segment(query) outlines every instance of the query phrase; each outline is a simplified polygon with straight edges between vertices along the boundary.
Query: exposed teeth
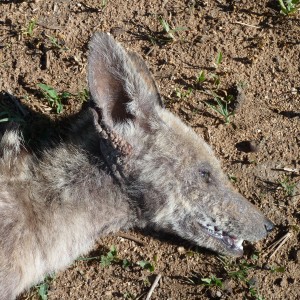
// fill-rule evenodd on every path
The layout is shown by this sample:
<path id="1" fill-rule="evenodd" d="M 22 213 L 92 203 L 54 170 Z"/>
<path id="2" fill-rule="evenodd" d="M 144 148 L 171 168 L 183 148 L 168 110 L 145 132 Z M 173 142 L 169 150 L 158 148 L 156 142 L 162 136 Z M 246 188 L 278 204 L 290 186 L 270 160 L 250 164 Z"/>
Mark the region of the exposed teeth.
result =
<path id="1" fill-rule="evenodd" d="M 210 235 L 221 240 L 231 248 L 234 248 L 242 250 L 243 249 L 242 245 L 243 241 L 242 239 L 238 239 L 236 236 L 232 236 L 227 233 L 228 232 L 223 231 L 219 228 L 217 226 L 213 226 L 209 224 L 205 224 L 207 225 L 201 226 L 205 228 Z"/>
<path id="2" fill-rule="evenodd" d="M 241 239 L 242 240 L 237 240 L 237 242 L 235 242 L 236 247 L 242 249 L 243 247 L 242 246 L 243 240 Z"/>

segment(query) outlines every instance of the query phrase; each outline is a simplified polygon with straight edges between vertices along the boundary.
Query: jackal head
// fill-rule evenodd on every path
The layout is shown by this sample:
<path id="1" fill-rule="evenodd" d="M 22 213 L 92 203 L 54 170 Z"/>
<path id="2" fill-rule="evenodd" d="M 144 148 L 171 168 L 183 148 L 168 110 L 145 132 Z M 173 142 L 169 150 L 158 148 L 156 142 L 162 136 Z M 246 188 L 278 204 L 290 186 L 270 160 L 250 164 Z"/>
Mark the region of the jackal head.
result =
<path id="1" fill-rule="evenodd" d="M 99 135 L 100 150 L 112 174 L 119 183 L 130 200 L 133 210 L 139 221 L 138 226 L 152 225 L 157 229 L 174 233 L 199 245 L 224 254 L 240 256 L 243 252 L 242 244 L 244 240 L 255 241 L 264 238 L 273 225 L 258 209 L 231 188 L 218 162 L 209 146 L 178 118 L 164 108 L 154 80 L 142 59 L 135 54 L 127 51 L 108 34 L 98 33 L 91 39 L 88 67 L 89 86 L 92 98 L 91 103 L 96 128 Z"/>

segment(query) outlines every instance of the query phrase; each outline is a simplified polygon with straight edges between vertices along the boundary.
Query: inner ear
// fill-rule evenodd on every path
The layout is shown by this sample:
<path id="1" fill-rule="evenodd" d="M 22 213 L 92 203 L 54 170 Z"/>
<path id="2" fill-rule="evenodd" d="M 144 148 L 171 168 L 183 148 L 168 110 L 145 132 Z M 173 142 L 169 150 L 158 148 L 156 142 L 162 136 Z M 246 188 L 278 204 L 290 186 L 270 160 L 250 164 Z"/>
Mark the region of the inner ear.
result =
<path id="1" fill-rule="evenodd" d="M 110 114 L 114 125 L 120 122 L 124 122 L 127 120 L 134 120 L 134 115 L 129 112 L 127 107 L 129 102 L 131 101 L 130 97 L 127 94 L 124 89 L 120 89 L 120 83 L 116 83 L 115 92 L 118 88 L 120 90 L 119 91 L 117 95 L 118 99 L 118 101 L 112 101 L 111 103 Z"/>

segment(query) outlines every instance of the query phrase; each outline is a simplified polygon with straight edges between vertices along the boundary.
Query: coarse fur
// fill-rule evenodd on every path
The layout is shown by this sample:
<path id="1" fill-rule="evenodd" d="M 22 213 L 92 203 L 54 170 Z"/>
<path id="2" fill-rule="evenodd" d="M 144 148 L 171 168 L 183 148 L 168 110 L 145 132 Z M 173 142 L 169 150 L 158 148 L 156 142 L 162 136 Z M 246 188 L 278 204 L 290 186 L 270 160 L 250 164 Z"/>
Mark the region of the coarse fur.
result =
<path id="1" fill-rule="evenodd" d="M 88 66 L 88 78 L 91 95 L 90 108 L 82 113 L 71 129 L 69 136 L 50 148 L 45 147 L 37 152 L 28 149 L 23 141 L 21 132 L 15 124 L 9 124 L 2 135 L 0 143 L 0 300 L 11 300 L 27 288 L 40 281 L 48 274 L 67 267 L 77 256 L 89 252 L 96 238 L 121 229 L 150 226 L 158 230 L 174 233 L 194 243 L 227 255 L 242 255 L 242 240 L 256 241 L 263 238 L 274 225 L 256 208 L 230 187 L 217 159 L 208 145 L 175 116 L 164 108 L 154 80 L 145 64 L 139 56 L 127 51 L 108 34 L 98 33 L 91 39 Z"/>

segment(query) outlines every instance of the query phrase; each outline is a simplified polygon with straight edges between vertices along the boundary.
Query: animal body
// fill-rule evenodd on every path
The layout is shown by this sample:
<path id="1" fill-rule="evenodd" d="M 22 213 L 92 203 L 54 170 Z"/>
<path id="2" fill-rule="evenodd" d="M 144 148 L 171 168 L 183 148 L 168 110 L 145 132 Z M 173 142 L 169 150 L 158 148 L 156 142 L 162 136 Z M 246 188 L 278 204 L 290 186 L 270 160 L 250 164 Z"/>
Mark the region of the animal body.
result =
<path id="1" fill-rule="evenodd" d="M 161 231 L 171 232 L 196 244 L 227 255 L 240 256 L 243 252 L 243 240 L 255 241 L 264 238 L 273 225 L 258 209 L 231 188 L 210 147 L 177 117 L 164 108 L 154 80 L 145 64 L 139 56 L 126 50 L 109 35 L 104 33 L 96 33 L 89 44 L 88 79 L 91 96 L 90 107 L 82 113 L 72 128 L 68 137 L 55 144 L 35 152 L 26 148 L 21 131 L 13 125 L 8 125 L 1 138 L 0 145 L 0 300 L 11 300 L 27 288 L 43 279 L 45 275 L 64 268 L 80 255 L 90 251 L 96 238 L 123 229 L 148 226 Z"/>

